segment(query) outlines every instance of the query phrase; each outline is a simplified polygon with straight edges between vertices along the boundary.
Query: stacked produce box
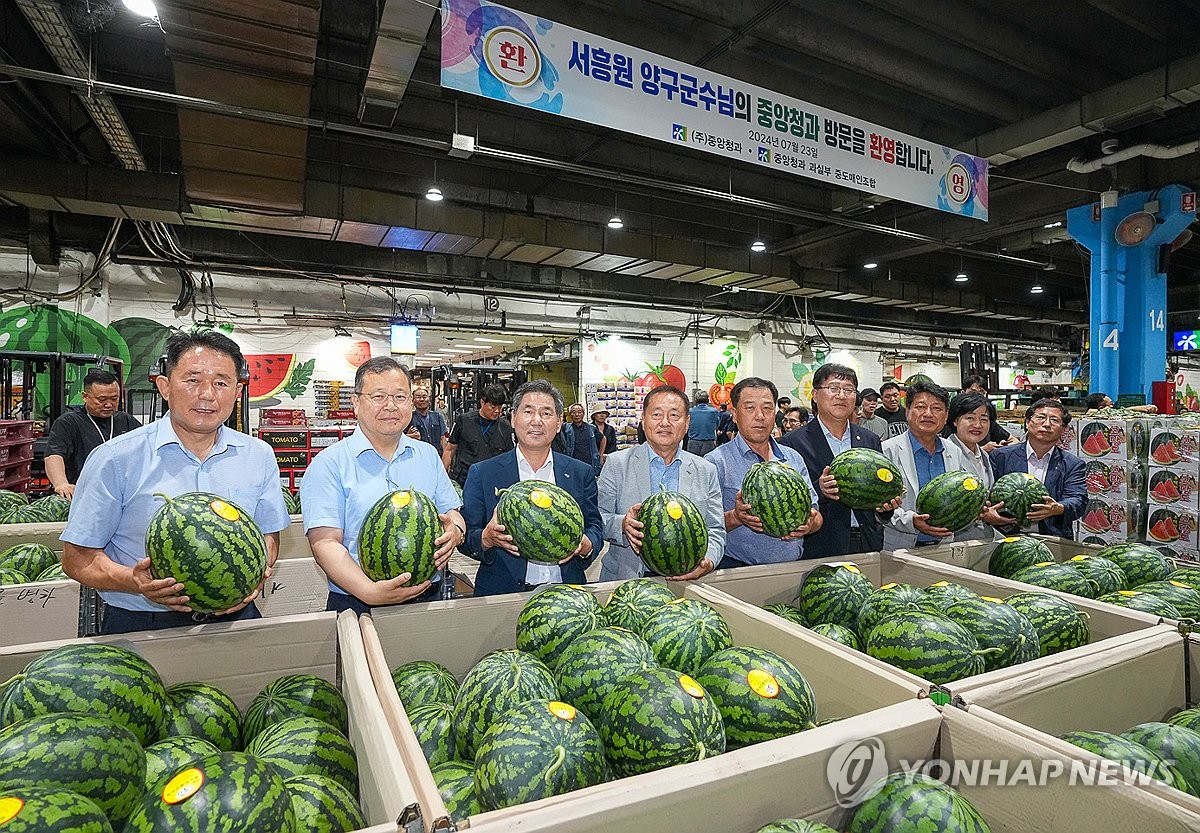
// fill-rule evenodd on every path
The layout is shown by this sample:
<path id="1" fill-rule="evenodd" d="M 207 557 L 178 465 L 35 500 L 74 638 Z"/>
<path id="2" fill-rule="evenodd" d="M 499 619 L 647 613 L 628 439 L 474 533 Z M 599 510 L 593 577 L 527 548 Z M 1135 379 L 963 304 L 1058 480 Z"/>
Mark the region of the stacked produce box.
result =
<path id="1" fill-rule="evenodd" d="M 1105 544 L 1139 539 L 1144 532 L 1146 517 L 1146 455 L 1151 421 L 1146 418 L 1106 418 L 1084 417 L 1078 419 L 1078 454 L 1085 461 L 1089 502 L 1078 524 L 1076 538 L 1086 543 Z"/>
<path id="2" fill-rule="evenodd" d="M 617 437 L 618 451 L 637 444 L 637 426 L 640 421 L 642 400 L 649 389 L 624 382 L 619 383 L 605 382 L 585 385 L 585 399 L 587 407 L 585 418 L 589 418 L 596 409 L 601 408 L 609 412 L 608 424 L 614 427 Z"/>
<path id="3" fill-rule="evenodd" d="M 1199 556 L 1197 521 L 1200 516 L 1200 493 L 1196 490 L 1200 476 L 1200 423 L 1193 415 L 1179 418 L 1161 418 L 1148 432 L 1147 458 L 1148 468 L 1147 489 L 1148 511 L 1146 521 L 1146 541 L 1168 554 L 1195 561 Z"/>

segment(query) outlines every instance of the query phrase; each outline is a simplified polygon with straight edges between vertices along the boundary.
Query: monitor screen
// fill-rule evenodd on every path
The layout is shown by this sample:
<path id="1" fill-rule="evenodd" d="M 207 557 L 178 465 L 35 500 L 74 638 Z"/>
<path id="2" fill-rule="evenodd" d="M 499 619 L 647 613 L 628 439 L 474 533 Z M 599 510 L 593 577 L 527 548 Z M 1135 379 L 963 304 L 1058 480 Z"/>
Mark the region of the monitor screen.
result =
<path id="1" fill-rule="evenodd" d="M 415 325 L 392 323 L 390 327 L 390 353 L 395 354 L 415 355 L 418 351 L 418 329 Z"/>

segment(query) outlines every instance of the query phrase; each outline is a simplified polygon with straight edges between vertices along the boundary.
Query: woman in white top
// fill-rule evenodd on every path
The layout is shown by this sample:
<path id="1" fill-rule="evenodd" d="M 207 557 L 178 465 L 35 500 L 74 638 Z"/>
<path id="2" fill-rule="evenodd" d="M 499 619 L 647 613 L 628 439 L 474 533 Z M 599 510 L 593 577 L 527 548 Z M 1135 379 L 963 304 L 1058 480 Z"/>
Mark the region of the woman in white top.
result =
<path id="1" fill-rule="evenodd" d="M 983 449 L 996 416 L 995 407 L 985 395 L 974 392 L 956 395 L 950 403 L 946 428 L 943 432 L 949 441 L 955 443 L 961 451 L 966 463 L 965 468 L 975 473 L 985 487 L 990 490 L 994 477 L 989 456 Z M 994 528 L 977 520 L 972 526 L 958 534 L 954 540 L 992 540 L 998 536 Z"/>

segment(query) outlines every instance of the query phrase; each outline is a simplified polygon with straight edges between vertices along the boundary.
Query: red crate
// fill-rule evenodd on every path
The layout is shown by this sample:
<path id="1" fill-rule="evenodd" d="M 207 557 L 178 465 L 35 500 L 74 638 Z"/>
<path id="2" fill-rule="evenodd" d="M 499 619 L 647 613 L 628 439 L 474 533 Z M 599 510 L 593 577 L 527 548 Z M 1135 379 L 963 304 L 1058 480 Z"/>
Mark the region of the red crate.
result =
<path id="1" fill-rule="evenodd" d="M 0 442 L 7 441 L 28 440 L 33 438 L 33 421 L 9 420 L 0 420 Z"/>

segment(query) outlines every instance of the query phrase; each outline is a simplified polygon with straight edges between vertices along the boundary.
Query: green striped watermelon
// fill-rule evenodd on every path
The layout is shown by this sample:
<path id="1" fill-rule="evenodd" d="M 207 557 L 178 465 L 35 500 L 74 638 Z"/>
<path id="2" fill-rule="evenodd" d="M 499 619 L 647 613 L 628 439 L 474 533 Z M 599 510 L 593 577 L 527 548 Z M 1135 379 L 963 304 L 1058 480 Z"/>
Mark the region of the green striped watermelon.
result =
<path id="1" fill-rule="evenodd" d="M 1011 577 L 1012 580 L 1062 592 L 1090 598 L 1093 593 L 1093 586 L 1081 572 L 1075 568 L 1073 564 L 1049 561 L 1040 563 L 1024 568 Z"/>
<path id="2" fill-rule="evenodd" d="M 1027 536 L 1009 536 L 998 543 L 990 556 L 987 570 L 989 574 L 1009 579 L 1024 568 L 1040 563 L 1055 560 L 1053 554 L 1043 541 Z"/>
<path id="3" fill-rule="evenodd" d="M 326 721 L 310 717 L 293 717 L 268 726 L 246 746 L 246 753 L 274 767 L 285 778 L 306 774 L 322 775 L 340 783 L 353 794 L 358 795 L 358 769 L 355 751 L 345 736 Z"/>
<path id="4" fill-rule="evenodd" d="M 532 654 L 552 669 L 557 662 L 562 649 L 575 638 L 596 628 L 601 624 L 601 607 L 591 592 L 578 585 L 556 584 L 539 589 L 524 605 L 518 617 L 516 627 L 516 649 Z"/>
<path id="5" fill-rule="evenodd" d="M 156 578 L 172 577 L 184 586 L 182 593 L 188 597 L 188 606 L 199 612 L 220 612 L 239 604 L 262 584 L 266 573 L 267 559 L 265 539 L 252 515 L 217 495 L 203 492 L 192 492 L 173 498 L 161 493 L 155 494 L 166 502 L 152 516 L 146 532 L 145 549 L 151 563 L 151 571 Z"/>
<path id="6" fill-rule="evenodd" d="M 297 833 L 352 833 L 368 826 L 356 798 L 340 784 L 330 778 L 314 775 L 302 775 L 288 778 L 283 782 L 291 799 L 293 812 L 295 816 Z"/>
<path id="7" fill-rule="evenodd" d="M 31 502 L 30 507 L 43 515 L 47 522 L 63 522 L 67 520 L 71 504 L 69 500 L 57 494 L 50 494 Z"/>
<path id="8" fill-rule="evenodd" d="M 475 796 L 474 766 L 470 763 L 454 760 L 431 768 L 431 773 L 451 819 L 460 824 L 469 817 L 480 813 L 482 809 Z"/>
<path id="9" fill-rule="evenodd" d="M 1200 566 L 1193 566 L 1182 566 L 1178 567 L 1168 576 L 1168 580 L 1174 581 L 1185 584 L 1196 589 L 1200 589 Z"/>
<path id="10" fill-rule="evenodd" d="M 414 586 L 429 580 L 436 571 L 435 556 L 435 540 L 444 534 L 444 527 L 439 519 L 436 505 L 429 497 L 413 489 L 392 491 L 374 503 L 364 516 L 358 539 L 358 552 L 360 565 L 367 577 L 376 582 L 393 579 L 405 573 L 412 574 L 404 586 Z"/>
<path id="11" fill-rule="evenodd" d="M 62 567 L 61 563 L 55 563 L 33 579 L 37 582 L 47 582 L 60 581 L 69 579 Z"/>
<path id="12" fill-rule="evenodd" d="M 755 833 L 839 833 L 835 829 L 819 822 L 795 819 L 780 819 L 759 828 Z"/>
<path id="13" fill-rule="evenodd" d="M 11 784 L 0 788 L 0 825 L 6 833 L 112 833 L 112 828 L 105 814 L 93 801 L 69 790 L 28 784 Z"/>
<path id="14" fill-rule="evenodd" d="M 110 720 L 78 714 L 49 714 L 18 722 L 0 731 L 0 782 L 23 782 L 47 788 L 71 790 L 93 801 L 115 825 L 127 819 L 144 788 L 146 756 L 136 737 L 127 729 Z"/>
<path id="15" fill-rule="evenodd" d="M 1018 526 L 1024 527 L 1029 523 L 1027 515 L 1034 505 L 1042 503 L 1049 495 L 1042 482 L 1026 472 L 1010 472 L 997 479 L 988 494 L 988 502 L 992 504 L 1003 502 L 1004 506 L 998 511 L 1001 516 L 1013 518 Z"/>
<path id="16" fill-rule="evenodd" d="M 641 547 L 641 558 L 648 568 L 659 575 L 672 577 L 684 575 L 696 569 L 707 553 L 709 535 L 705 518 L 690 498 L 678 492 L 669 492 L 664 488 L 659 493 L 651 495 L 642 502 L 637 518 L 643 525 L 643 539 Z"/>
<path id="17" fill-rule="evenodd" d="M 809 623 L 799 608 L 793 605 L 782 603 L 766 604 L 763 609 L 780 617 L 797 624 L 807 627 Z"/>
<path id="18" fill-rule="evenodd" d="M 1157 754 L 1141 744 L 1123 736 L 1101 731 L 1072 731 L 1062 735 L 1061 739 L 1104 758 L 1120 762 L 1124 766 L 1149 778 L 1164 782 L 1186 792 L 1189 786 L 1177 769 Z"/>
<path id="19" fill-rule="evenodd" d="M 1200 619 L 1200 592 L 1183 583 L 1169 580 L 1152 582 L 1140 585 L 1137 590 L 1143 593 L 1149 593 L 1175 607 L 1183 618 Z"/>
<path id="20" fill-rule="evenodd" d="M 931 479 L 918 493 L 916 507 L 918 513 L 930 515 L 927 522 L 931 526 L 944 528 L 952 532 L 958 532 L 972 525 L 978 517 L 987 499 L 987 490 L 983 482 L 971 472 L 959 470 L 946 472 Z"/>
<path id="21" fill-rule="evenodd" d="M 0 511 L 4 511 L 28 505 L 29 501 L 28 497 L 23 493 L 5 489 L 0 491 Z"/>
<path id="22" fill-rule="evenodd" d="M 810 629 L 814 632 L 857 651 L 863 651 L 862 642 L 854 631 L 841 625 L 827 623 L 814 626 Z"/>
<path id="23" fill-rule="evenodd" d="M 52 567 L 59 564 L 59 555 L 43 544 L 31 543 L 21 543 L 8 548 L 0 553 L 0 569 L 6 568 L 14 570 L 28 577 L 37 577 Z"/>
<path id="24" fill-rule="evenodd" d="M 830 623 L 839 624 L 852 630 L 856 627 L 859 609 L 876 588 L 854 563 L 838 562 L 816 566 L 804 576 L 797 599 L 804 617 L 813 625 Z"/>
<path id="25" fill-rule="evenodd" d="M 704 602 L 690 599 L 678 599 L 661 608 L 645 623 L 640 634 L 652 650 L 659 664 L 667 668 L 694 676 L 707 658 L 716 652 L 732 646 L 732 636 L 727 624 L 717 611 Z"/>
<path id="26" fill-rule="evenodd" d="M 247 708 L 242 723 L 242 739 L 244 747 L 248 748 L 254 739 L 270 726 L 294 717 L 308 717 L 320 720 L 331 726 L 344 735 L 349 731 L 348 710 L 346 702 L 340 691 L 330 682 L 318 676 L 310 674 L 292 674 L 277 678 L 261 690 Z"/>
<path id="27" fill-rule="evenodd" d="M 1037 631 L 1042 657 L 1089 644 L 1089 630 L 1085 616 L 1066 600 L 1060 597 L 1036 592 L 1025 592 L 1009 595 L 1004 602 L 1013 607 L 1027 618 Z"/>
<path id="28" fill-rule="evenodd" d="M 185 736 L 177 736 L 164 739 L 145 747 L 146 763 L 145 789 L 151 789 L 166 774 L 175 772 L 196 760 L 221 751 L 210 743 L 197 737 Z"/>
<path id="29" fill-rule="evenodd" d="M 1200 733 L 1183 726 L 1160 722 L 1150 722 L 1137 725 L 1122 734 L 1122 737 L 1139 744 L 1173 765 L 1186 784 L 1186 791 L 1195 796 L 1200 796 Z"/>
<path id="30" fill-rule="evenodd" d="M 919 611 L 899 611 L 878 624 L 865 640 L 865 653 L 938 685 L 944 685 L 982 672 L 984 668 L 984 655 L 971 633 L 948 617 Z"/>
<path id="31" fill-rule="evenodd" d="M 438 663 L 426 660 L 419 660 L 400 665 L 392 671 L 391 676 L 402 704 L 408 709 L 436 703 L 454 704 L 459 688 L 457 680 L 450 671 Z"/>
<path id="32" fill-rule="evenodd" d="M 297 828 L 290 795 L 279 772 L 265 761 L 240 752 L 222 752 L 193 761 L 185 768 L 160 780 L 153 789 L 144 794 L 130 817 L 125 833 L 160 833 L 164 831 L 187 831 L 191 833 L 239 833 L 244 830 L 259 833 L 293 833 Z"/>
<path id="33" fill-rule="evenodd" d="M 430 703 L 406 710 L 411 725 L 427 761 L 431 767 L 450 760 L 454 759 L 454 735 L 453 731 L 454 709 L 452 705 L 441 703 Z"/>
<path id="34" fill-rule="evenodd" d="M 975 599 L 979 598 L 979 594 L 965 586 L 946 581 L 940 581 L 925 588 L 925 595 L 923 603 L 923 609 L 935 613 L 943 613 L 946 607 L 955 601 Z"/>
<path id="35" fill-rule="evenodd" d="M 808 480 L 797 470 L 782 462 L 773 460 L 752 465 L 742 481 L 741 492 L 743 501 L 751 506 L 753 513 L 761 520 L 765 535 L 777 538 L 783 538 L 808 522 L 813 504 Z"/>
<path id="36" fill-rule="evenodd" d="M 0 568 L 0 586 L 8 586 L 30 583 L 30 578 L 15 569 L 7 568 Z"/>
<path id="37" fill-rule="evenodd" d="M 711 757 L 723 753 L 726 745 L 722 716 L 717 706 L 700 685 L 690 676 L 666 669 L 654 667 L 626 676 L 604 699 L 598 727 L 611 768 L 619 776 L 634 775 Z"/>
<path id="38" fill-rule="evenodd" d="M 855 809 L 846 833 L 933 833 L 991 833 L 988 824 L 974 807 L 956 791 L 939 781 L 921 773 L 901 772 L 889 775 L 871 788 L 866 799 Z"/>
<path id="39" fill-rule="evenodd" d="M 864 639 L 879 622 L 896 611 L 903 610 L 922 610 L 925 603 L 925 591 L 907 584 L 889 583 L 870 593 L 863 602 L 856 617 L 854 630 L 859 637 Z"/>
<path id="40" fill-rule="evenodd" d="M 107 718 L 130 730 L 142 745 L 147 745 L 161 739 L 166 723 L 167 698 L 164 685 L 153 667 L 138 654 L 115 645 L 95 643 L 68 644 L 46 652 L 28 664 L 21 674 L 6 683 L 0 726 L 37 716 L 66 712 Z"/>
<path id="41" fill-rule="evenodd" d="M 556 564 L 575 552 L 583 538 L 584 524 L 582 511 L 572 496 L 555 484 L 537 480 L 527 480 L 519 482 L 500 492 L 495 511 L 497 521 L 513 539 L 521 557 L 537 563 Z"/>
<path id="42" fill-rule="evenodd" d="M 1183 618 L 1178 609 L 1168 602 L 1154 595 L 1136 590 L 1120 591 L 1099 597 L 1097 601 L 1102 602 L 1164 618 L 1177 620 Z"/>
<path id="43" fill-rule="evenodd" d="M 241 748 L 241 714 L 233 700 L 217 687 L 200 682 L 189 682 L 175 685 L 165 689 L 168 701 L 166 735 L 189 735 L 205 739 L 220 751 L 233 751 Z"/>
<path id="44" fill-rule="evenodd" d="M 484 810 L 494 810 L 569 792 L 603 782 L 606 776 L 605 750 L 599 734 L 589 719 L 572 705 L 558 701 L 535 700 L 521 704 L 504 713 L 483 735 L 475 759 L 475 796 Z"/>
<path id="45" fill-rule="evenodd" d="M 286 487 L 281 486 L 282 493 L 286 510 L 289 515 L 299 515 L 302 511 L 299 496 Z"/>
<path id="46" fill-rule="evenodd" d="M 1192 708 L 1179 711 L 1169 718 L 1168 722 L 1172 725 L 1179 725 L 1200 733 L 1200 708 Z"/>
<path id="47" fill-rule="evenodd" d="M 675 600 L 677 596 L 661 582 L 646 578 L 626 580 L 612 592 L 603 610 L 603 617 L 606 624 L 638 632 L 648 618 L 662 606 Z"/>
<path id="48" fill-rule="evenodd" d="M 622 628 L 605 627 L 593 630 L 576 638 L 564 649 L 554 670 L 561 698 L 575 706 L 594 722 L 599 718 L 600 706 L 605 696 L 623 676 L 647 668 L 656 667 L 657 663 L 650 646 L 638 635 Z"/>
<path id="49" fill-rule="evenodd" d="M 852 509 L 872 509 L 889 502 L 904 492 L 905 488 L 900 468 L 882 454 L 869 448 L 851 448 L 835 456 L 829 465 L 829 471 L 837 484 L 839 502 Z"/>
<path id="50" fill-rule="evenodd" d="M 974 636 L 981 649 L 997 649 L 991 653 L 984 655 L 984 671 L 991 671 L 1039 658 L 1041 654 L 1040 640 L 1037 631 L 1027 617 L 1001 599 L 990 597 L 977 597 L 957 600 L 948 604 L 944 610 L 944 615 L 961 625 Z"/>
<path id="51" fill-rule="evenodd" d="M 727 749 L 731 750 L 796 733 L 810 727 L 815 714 L 816 706 L 813 690 L 799 669 L 786 659 L 768 650 L 750 647 L 732 647 L 713 654 L 702 665 L 696 680 L 717 706 L 723 719 Z"/>
<path id="52" fill-rule="evenodd" d="M 1148 545 L 1135 542 L 1124 542 L 1105 547 L 1095 555 L 1109 559 L 1118 565 L 1126 575 L 1128 588 L 1132 589 L 1149 582 L 1166 580 L 1176 569 L 1175 563 Z"/>
<path id="53" fill-rule="evenodd" d="M 489 726 L 503 713 L 515 706 L 530 700 L 554 700 L 558 697 L 556 684 L 550 670 L 533 655 L 517 650 L 501 650 L 486 655 L 467 673 L 461 685 L 455 704 L 455 747 L 460 759 L 473 761 L 478 744 Z"/>
<path id="54" fill-rule="evenodd" d="M 1092 591 L 1089 595 L 1093 598 L 1126 588 L 1127 580 L 1123 570 L 1114 562 L 1106 558 L 1085 553 L 1077 555 L 1064 562 L 1076 568 L 1090 584 Z"/>

